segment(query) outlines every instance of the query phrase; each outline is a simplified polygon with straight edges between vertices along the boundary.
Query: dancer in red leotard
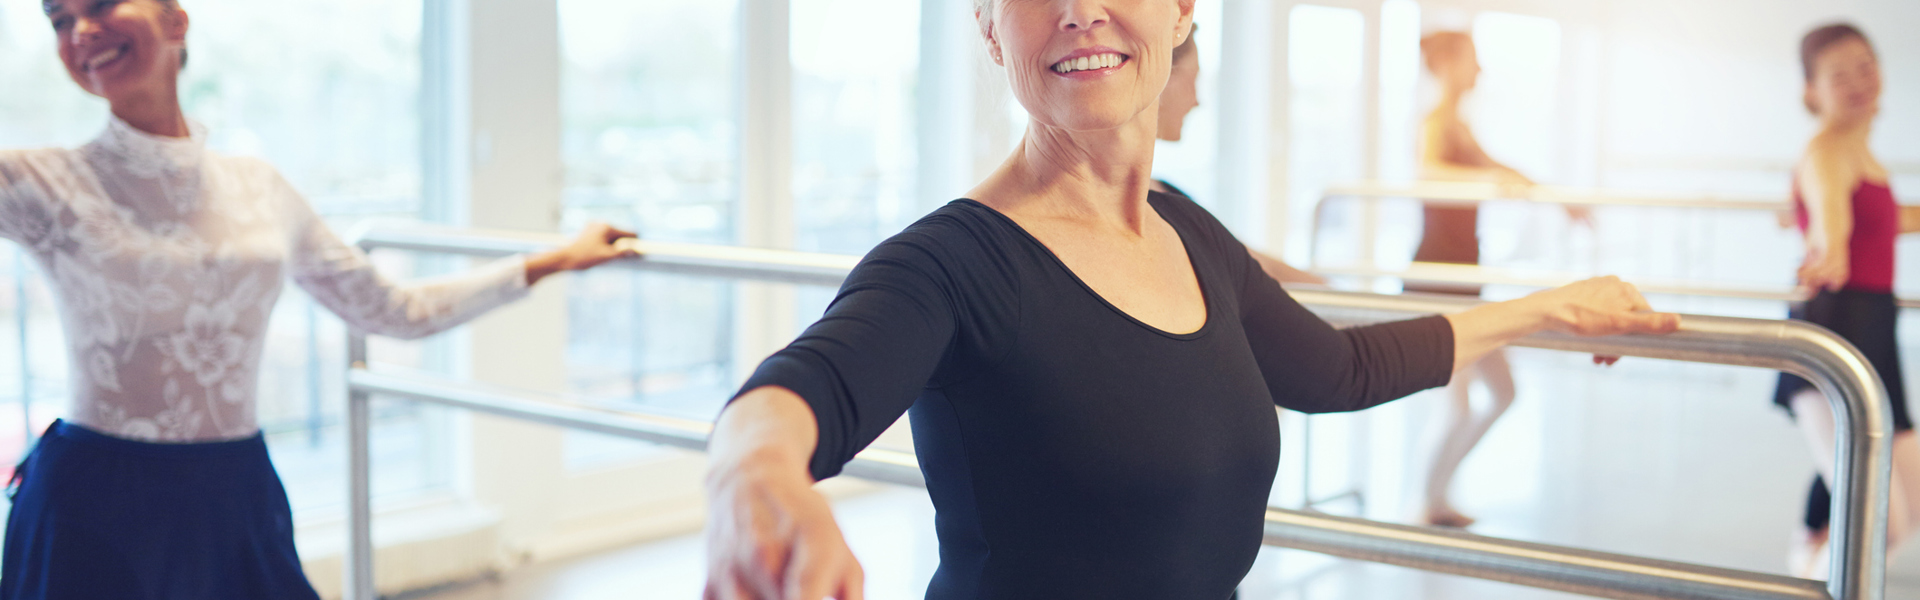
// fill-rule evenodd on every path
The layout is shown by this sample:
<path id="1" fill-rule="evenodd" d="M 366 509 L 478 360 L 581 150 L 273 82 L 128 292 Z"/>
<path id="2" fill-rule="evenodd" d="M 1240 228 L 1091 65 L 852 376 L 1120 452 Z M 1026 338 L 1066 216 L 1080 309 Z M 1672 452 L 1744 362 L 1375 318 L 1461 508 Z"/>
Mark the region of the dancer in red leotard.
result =
<path id="1" fill-rule="evenodd" d="M 1794 198 L 1797 224 L 1806 237 L 1807 255 L 1798 273 L 1800 283 L 1813 297 L 1793 307 L 1790 316 L 1830 328 L 1862 351 L 1887 387 L 1895 424 L 1893 485 L 1889 506 L 1888 549 L 1895 549 L 1920 523 L 1920 449 L 1908 414 L 1896 337 L 1897 306 L 1893 292 L 1895 241 L 1898 234 L 1920 231 L 1920 212 L 1898 206 L 1887 183 L 1890 174 L 1873 155 L 1868 144 L 1882 86 L 1877 56 L 1864 34 L 1852 25 L 1835 24 L 1810 32 L 1802 41 L 1806 105 L 1821 123 L 1795 173 Z M 1834 420 L 1827 400 L 1804 379 L 1782 374 L 1774 400 L 1793 415 L 1805 434 L 1820 470 L 1811 487 L 1804 522 L 1806 528 L 1789 561 L 1797 575 L 1823 580 L 1829 563 L 1825 557 L 1830 498 L 1823 476 L 1830 477 L 1834 450 Z"/>

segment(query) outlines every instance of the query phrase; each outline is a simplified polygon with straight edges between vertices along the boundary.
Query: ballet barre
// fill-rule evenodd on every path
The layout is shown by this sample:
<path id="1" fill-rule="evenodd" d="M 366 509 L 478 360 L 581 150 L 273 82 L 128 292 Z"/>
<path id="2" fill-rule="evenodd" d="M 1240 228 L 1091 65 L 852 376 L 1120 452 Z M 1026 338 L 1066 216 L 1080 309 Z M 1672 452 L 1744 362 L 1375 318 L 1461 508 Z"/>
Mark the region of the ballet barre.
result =
<path id="1" fill-rule="evenodd" d="M 1777 212 L 1791 210 L 1791 205 L 1778 199 L 1710 194 L 1680 195 L 1665 193 L 1544 185 L 1529 186 L 1484 182 L 1421 181 L 1402 183 L 1374 181 L 1362 181 L 1329 186 L 1324 190 L 1314 209 L 1309 239 L 1308 269 L 1318 272 L 1321 231 L 1328 208 L 1341 201 L 1401 198 L 1416 200 L 1425 204 L 1459 208 L 1472 208 L 1484 203 L 1503 201 L 1589 207 L 1605 206 L 1679 209 Z M 1361 236 L 1362 261 L 1371 261 L 1377 223 L 1370 217 L 1363 217 Z"/>
<path id="2" fill-rule="evenodd" d="M 1711 194 L 1680 195 L 1664 193 L 1610 190 L 1590 188 L 1544 185 L 1525 186 L 1484 182 L 1455 182 L 1425 181 L 1402 183 L 1367 181 L 1330 186 L 1322 193 L 1322 205 L 1333 198 L 1408 198 L 1430 203 L 1463 207 L 1471 207 L 1487 201 L 1515 201 L 1582 206 L 1628 206 L 1662 208 L 1771 211 L 1789 210 L 1792 205 L 1775 199 Z"/>
<path id="3" fill-rule="evenodd" d="M 1766 368 L 1799 374 L 1813 382 L 1833 403 L 1839 438 L 1836 449 L 1832 581 L 1824 582 L 1343 517 L 1270 506 L 1265 515 L 1265 544 L 1560 591 L 1623 599 L 1668 598 L 1728 600 L 1883 600 L 1887 507 L 1891 473 L 1891 412 L 1878 376 L 1858 352 L 1834 334 L 1806 323 L 1687 315 L 1679 332 L 1662 336 L 1632 335 L 1594 339 L 1542 332 L 1518 341 L 1514 345 L 1563 351 Z M 365 336 L 349 334 L 350 544 L 345 576 L 348 600 L 373 600 L 369 439 L 371 399 L 376 396 L 432 403 L 511 418 L 703 451 L 712 426 L 706 422 L 596 407 L 568 398 L 416 373 L 369 369 Z M 645 255 L 615 263 L 617 267 L 743 279 L 835 284 L 858 260 L 853 257 L 736 248 L 640 243 Z M 481 257 L 499 256 L 556 246 L 567 241 L 563 236 L 415 228 L 367 232 L 357 242 L 364 249 L 394 248 Z M 1480 304 L 1474 299 L 1387 295 L 1296 289 L 1291 295 L 1323 318 L 1338 325 L 1355 325 L 1459 311 Z M 846 475 L 911 486 L 926 485 L 912 452 L 870 447 L 845 467 Z"/>
<path id="4" fill-rule="evenodd" d="M 1445 263 L 1414 262 L 1407 268 L 1399 271 L 1356 266 L 1335 266 L 1314 268 L 1312 273 L 1325 276 L 1345 276 L 1367 278 L 1397 278 L 1407 281 L 1472 285 L 1498 285 L 1544 289 L 1560 286 L 1586 279 L 1589 275 L 1533 269 L 1516 269 Z M 1678 281 L 1636 279 L 1632 282 L 1643 294 L 1791 302 L 1804 301 L 1806 294 L 1774 287 L 1750 286 L 1700 286 Z M 1920 300 L 1902 298 L 1897 301 L 1900 308 L 1920 308 Z"/>

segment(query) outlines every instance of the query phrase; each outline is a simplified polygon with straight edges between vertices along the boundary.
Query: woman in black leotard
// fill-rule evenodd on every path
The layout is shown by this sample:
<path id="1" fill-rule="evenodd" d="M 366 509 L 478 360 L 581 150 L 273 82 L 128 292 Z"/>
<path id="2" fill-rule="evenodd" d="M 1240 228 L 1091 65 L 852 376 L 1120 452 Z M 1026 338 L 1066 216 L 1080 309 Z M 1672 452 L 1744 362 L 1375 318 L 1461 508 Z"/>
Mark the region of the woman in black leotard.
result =
<path id="1" fill-rule="evenodd" d="M 857 266 L 822 319 L 760 367 L 718 419 L 711 443 L 708 598 L 859 600 L 862 574 L 813 482 L 830 476 L 905 412 L 911 412 L 916 448 L 937 513 L 941 559 L 928 598 L 1226 598 L 1253 563 L 1279 448 L 1274 405 L 1315 412 L 1359 410 L 1445 381 L 1457 366 L 1520 336 L 1547 328 L 1586 334 L 1671 331 L 1678 317 L 1650 312 L 1638 292 L 1614 279 L 1599 279 L 1446 316 L 1337 331 L 1293 301 L 1213 217 L 1185 198 L 1149 192 L 1157 98 L 1168 81 L 1170 50 L 1186 36 L 1192 0 L 980 0 L 980 21 L 991 57 L 1006 68 L 1016 96 L 1033 119 L 1022 145 L 966 199 L 953 201 L 877 247 Z"/>

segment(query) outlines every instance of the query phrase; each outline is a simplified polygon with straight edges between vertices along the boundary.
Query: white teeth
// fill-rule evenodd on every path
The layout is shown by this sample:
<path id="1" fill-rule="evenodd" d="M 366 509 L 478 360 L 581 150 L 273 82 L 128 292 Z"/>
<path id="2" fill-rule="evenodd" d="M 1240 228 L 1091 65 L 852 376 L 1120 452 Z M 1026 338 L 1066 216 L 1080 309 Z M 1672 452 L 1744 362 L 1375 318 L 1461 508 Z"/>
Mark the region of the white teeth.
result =
<path id="1" fill-rule="evenodd" d="M 87 61 L 86 65 L 88 69 L 95 69 L 104 64 L 120 57 L 123 52 L 120 48 L 115 48 L 99 54 Z"/>
<path id="2" fill-rule="evenodd" d="M 1054 65 L 1051 70 L 1064 74 L 1079 71 L 1117 67 L 1125 61 L 1121 55 L 1110 53 L 1100 55 L 1064 60 Z"/>

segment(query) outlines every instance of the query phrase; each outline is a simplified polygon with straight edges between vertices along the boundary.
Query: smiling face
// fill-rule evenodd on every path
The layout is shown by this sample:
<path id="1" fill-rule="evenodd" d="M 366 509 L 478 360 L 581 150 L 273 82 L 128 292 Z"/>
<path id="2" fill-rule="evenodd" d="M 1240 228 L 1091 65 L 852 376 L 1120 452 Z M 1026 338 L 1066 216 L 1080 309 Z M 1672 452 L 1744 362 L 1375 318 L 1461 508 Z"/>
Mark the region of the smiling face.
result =
<path id="1" fill-rule="evenodd" d="M 1807 102 L 1811 110 L 1825 119 L 1851 121 L 1871 118 L 1878 113 L 1882 79 L 1877 57 L 1869 44 L 1859 37 L 1848 37 L 1829 45 L 1820 51 L 1812 64 L 1812 76 L 1807 85 Z"/>
<path id="2" fill-rule="evenodd" d="M 48 0 L 44 6 L 58 41 L 58 53 L 71 78 L 84 90 L 113 102 L 172 86 L 180 71 L 188 21 L 185 11 L 160 0 Z"/>
<path id="3" fill-rule="evenodd" d="M 980 16 L 983 33 L 994 60 L 1007 69 L 1014 94 L 1037 124 L 1073 131 L 1109 130 L 1131 122 L 1153 108 L 1166 87 L 1172 67 L 1171 52 L 1189 32 L 1193 0 L 992 0 L 983 4 Z"/>

